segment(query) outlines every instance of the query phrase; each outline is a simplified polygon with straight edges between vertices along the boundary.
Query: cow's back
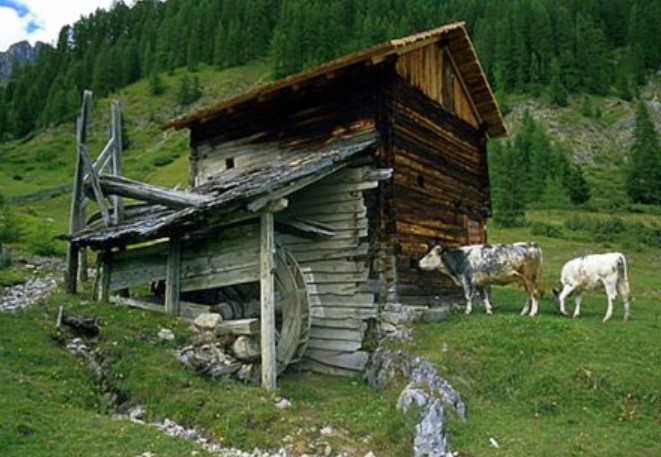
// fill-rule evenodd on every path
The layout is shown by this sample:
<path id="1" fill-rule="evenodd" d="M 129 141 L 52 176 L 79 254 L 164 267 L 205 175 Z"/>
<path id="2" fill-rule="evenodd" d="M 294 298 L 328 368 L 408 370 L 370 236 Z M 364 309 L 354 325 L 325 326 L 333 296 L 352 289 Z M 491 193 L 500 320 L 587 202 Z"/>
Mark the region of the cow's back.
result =
<path id="1" fill-rule="evenodd" d="M 615 252 L 600 254 L 592 254 L 570 260 L 563 267 L 561 274 L 561 279 L 563 283 L 572 284 L 588 289 L 594 288 L 601 284 L 602 279 L 615 277 L 620 274 L 622 266 L 625 262 L 623 254 Z"/>
<path id="2" fill-rule="evenodd" d="M 539 279 L 542 259 L 542 251 L 536 243 L 528 242 L 520 242 L 511 244 L 491 244 L 466 246 L 460 249 L 465 251 L 468 264 L 470 268 L 474 283 L 479 284 L 494 283 L 506 284 L 525 276 L 535 282 Z"/>

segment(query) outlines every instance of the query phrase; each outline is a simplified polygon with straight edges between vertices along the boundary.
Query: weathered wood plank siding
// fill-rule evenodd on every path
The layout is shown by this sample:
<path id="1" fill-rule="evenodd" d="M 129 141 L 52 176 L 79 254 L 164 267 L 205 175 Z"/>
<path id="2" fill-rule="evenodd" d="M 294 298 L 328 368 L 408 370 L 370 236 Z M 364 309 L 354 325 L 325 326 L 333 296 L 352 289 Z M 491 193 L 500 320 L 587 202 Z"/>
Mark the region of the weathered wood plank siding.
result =
<path id="1" fill-rule="evenodd" d="M 278 233 L 277 242 L 290 250 L 306 273 L 305 277 L 311 300 L 312 327 L 308 344 L 309 350 L 302 365 L 318 371 L 337 374 L 347 374 L 363 369 L 367 359 L 365 351 L 361 351 L 367 327 L 366 320 L 377 317 L 377 306 L 374 294 L 364 292 L 369 281 L 368 250 L 367 246 L 368 224 L 364 193 L 378 186 L 377 181 L 369 181 L 369 167 L 345 169 L 290 196 L 288 208 L 280 214 L 284 217 L 297 217 L 326 224 L 335 234 L 325 239 L 310 239 L 288 234 Z"/>
<path id="2" fill-rule="evenodd" d="M 396 64 L 396 72 L 414 87 L 420 90 L 430 98 L 474 127 L 479 128 L 479 121 L 473 106 L 460 79 L 457 74 L 453 59 L 444 46 L 428 46 L 413 51 L 400 56 Z"/>
<path id="3" fill-rule="evenodd" d="M 249 168 L 277 154 L 279 150 L 259 145 L 276 142 L 281 148 L 306 144 L 322 144 L 332 137 L 373 129 L 373 122 L 376 105 L 372 88 L 375 70 L 360 67 L 345 69 L 341 75 L 323 76 L 314 84 L 262 101 L 256 101 L 260 106 L 244 106 L 217 119 L 191 126 L 191 179 L 194 185 L 202 184 L 217 174 L 230 168 Z"/>
<path id="4" fill-rule="evenodd" d="M 465 245 L 469 240 L 469 219 L 480 224 L 490 213 L 490 203 L 484 135 L 472 125 L 444 109 L 400 77 L 395 77 L 392 86 L 392 153 L 394 170 L 393 181 L 393 214 L 396 237 L 396 268 L 398 301 L 409 304 L 435 304 L 433 297 L 447 298 L 456 295 L 456 287 L 444 276 L 434 272 L 422 272 L 417 269 L 417 262 L 425 253 L 431 243 L 441 243 L 451 246 Z"/>
<path id="5" fill-rule="evenodd" d="M 221 231 L 214 236 L 198 237 L 192 234 L 191 239 L 182 241 L 180 269 L 180 292 L 208 289 L 256 281 L 259 279 L 259 234 L 256 225 L 248 225 L 240 228 Z M 168 248 L 167 242 L 113 253 L 113 262 L 109 290 L 116 290 L 138 285 L 146 285 L 166 278 L 166 271 Z"/>

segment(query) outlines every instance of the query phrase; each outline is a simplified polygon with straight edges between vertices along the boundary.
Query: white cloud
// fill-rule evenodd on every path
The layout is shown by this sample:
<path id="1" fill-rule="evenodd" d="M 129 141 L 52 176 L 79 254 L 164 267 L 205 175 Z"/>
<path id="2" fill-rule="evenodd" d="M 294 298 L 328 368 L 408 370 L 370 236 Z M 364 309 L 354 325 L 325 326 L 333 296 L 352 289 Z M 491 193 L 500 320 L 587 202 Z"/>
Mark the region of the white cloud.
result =
<path id="1" fill-rule="evenodd" d="M 72 24 L 84 16 L 89 15 L 99 8 L 108 9 L 112 6 L 113 0 L 68 0 L 64 1 L 48 0 L 9 0 L 0 2 L 0 51 L 5 51 L 12 44 L 26 39 L 32 43 L 39 41 L 55 44 L 59 33 L 62 27 L 67 24 Z M 28 12 L 19 17 L 16 6 L 27 8 Z M 133 3 L 126 1 L 127 5 Z M 13 4 L 14 8 L 10 8 Z"/>

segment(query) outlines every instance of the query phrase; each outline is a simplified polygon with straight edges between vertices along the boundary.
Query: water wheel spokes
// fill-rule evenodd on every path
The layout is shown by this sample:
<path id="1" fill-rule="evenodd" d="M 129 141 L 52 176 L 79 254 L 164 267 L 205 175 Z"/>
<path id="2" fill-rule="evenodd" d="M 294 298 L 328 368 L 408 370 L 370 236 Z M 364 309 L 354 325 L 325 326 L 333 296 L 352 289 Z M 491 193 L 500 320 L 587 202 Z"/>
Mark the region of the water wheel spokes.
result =
<path id="1" fill-rule="evenodd" d="M 300 267 L 291 254 L 283 248 L 278 246 L 275 257 L 275 268 L 274 275 L 275 279 L 276 341 L 277 374 L 282 373 L 287 366 L 300 360 L 307 348 L 311 324 L 310 304 L 304 277 Z"/>

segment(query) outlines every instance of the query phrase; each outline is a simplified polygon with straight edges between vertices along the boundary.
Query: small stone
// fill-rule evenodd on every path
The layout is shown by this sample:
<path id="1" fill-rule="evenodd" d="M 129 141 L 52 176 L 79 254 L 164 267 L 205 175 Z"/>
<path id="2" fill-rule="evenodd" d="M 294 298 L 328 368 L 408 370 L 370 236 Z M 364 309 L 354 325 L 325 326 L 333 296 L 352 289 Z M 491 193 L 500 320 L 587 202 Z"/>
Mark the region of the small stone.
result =
<path id="1" fill-rule="evenodd" d="M 176 338 L 175 337 L 174 333 L 169 329 L 161 328 L 158 333 L 158 336 L 160 340 L 167 341 L 172 341 Z"/>
<path id="2" fill-rule="evenodd" d="M 194 324 L 198 329 L 203 330 L 211 330 L 215 329 L 218 324 L 223 320 L 221 315 L 217 313 L 202 313 L 194 320 Z"/>
<path id="3" fill-rule="evenodd" d="M 276 404 L 275 402 L 275 407 L 279 409 L 285 409 L 291 407 L 292 405 L 290 401 L 286 399 L 282 398 L 283 399 L 277 399 Z"/>

